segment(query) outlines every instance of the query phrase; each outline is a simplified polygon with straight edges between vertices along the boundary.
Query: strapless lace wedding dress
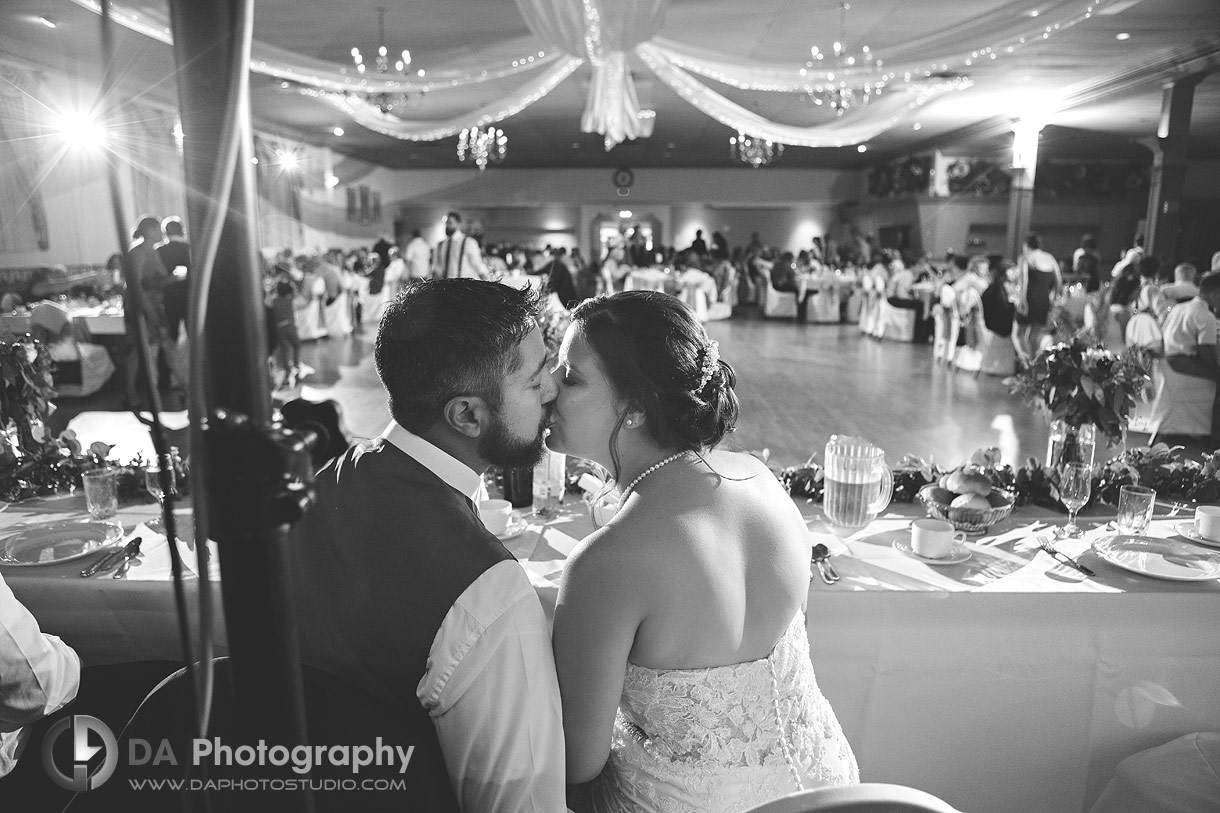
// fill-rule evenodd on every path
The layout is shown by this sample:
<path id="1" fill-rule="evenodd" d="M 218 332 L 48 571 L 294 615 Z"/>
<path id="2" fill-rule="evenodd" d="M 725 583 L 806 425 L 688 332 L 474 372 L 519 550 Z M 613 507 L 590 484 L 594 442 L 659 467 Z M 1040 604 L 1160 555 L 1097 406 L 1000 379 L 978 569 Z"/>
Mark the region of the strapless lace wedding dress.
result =
<path id="1" fill-rule="evenodd" d="M 609 762 L 589 789 L 588 804 L 595 813 L 629 812 L 668 813 L 726 813 L 743 810 L 802 789 L 860 782 L 855 757 L 829 704 L 816 683 L 810 659 L 803 612 L 792 621 L 768 658 L 738 664 L 692 670 L 656 670 L 628 664 Z"/>

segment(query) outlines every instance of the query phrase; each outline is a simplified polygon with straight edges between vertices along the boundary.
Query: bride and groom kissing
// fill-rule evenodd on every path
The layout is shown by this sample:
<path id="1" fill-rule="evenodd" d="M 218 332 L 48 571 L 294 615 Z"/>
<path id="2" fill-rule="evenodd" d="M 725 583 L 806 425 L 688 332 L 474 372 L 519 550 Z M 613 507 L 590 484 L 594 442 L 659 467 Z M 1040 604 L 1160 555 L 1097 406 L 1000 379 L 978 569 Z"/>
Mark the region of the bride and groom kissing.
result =
<path id="1" fill-rule="evenodd" d="M 341 677 L 376 698 L 417 748 L 407 778 L 410 809 L 437 811 L 564 811 L 742 810 L 800 789 L 859 781 L 855 758 L 814 678 L 804 621 L 811 546 L 802 516 L 774 477 L 755 457 L 716 449 L 739 415 L 734 372 L 684 303 L 663 293 L 631 292 L 589 300 L 576 308 L 555 364 L 541 338 L 536 294 L 480 279 L 414 281 L 387 307 L 376 336 L 375 360 L 393 418 L 383 435 L 332 460 L 316 477 L 318 503 L 295 530 L 293 571 L 303 662 Z M 475 506 L 487 466 L 527 467 L 540 458 L 545 443 L 550 449 L 602 463 L 625 488 L 616 517 L 582 541 L 566 561 L 552 629 L 523 569 L 479 520 Z"/>

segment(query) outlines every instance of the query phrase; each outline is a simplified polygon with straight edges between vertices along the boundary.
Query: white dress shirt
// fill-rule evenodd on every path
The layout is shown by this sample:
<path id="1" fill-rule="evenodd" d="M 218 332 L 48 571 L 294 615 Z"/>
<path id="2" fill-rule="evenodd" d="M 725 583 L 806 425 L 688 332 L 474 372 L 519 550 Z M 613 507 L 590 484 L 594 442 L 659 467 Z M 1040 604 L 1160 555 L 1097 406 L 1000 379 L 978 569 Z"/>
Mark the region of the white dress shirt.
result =
<path id="1" fill-rule="evenodd" d="M 1177 304 L 1170 309 L 1162 325 L 1165 355 L 1178 355 L 1195 356 L 1201 345 L 1217 345 L 1217 328 L 1216 319 L 1203 299 L 1197 297 L 1184 303 Z"/>
<path id="2" fill-rule="evenodd" d="M 81 666 L 77 654 L 57 637 L 42 633 L 36 620 L 18 600 L 0 575 L 0 777 L 7 775 L 13 768 L 28 733 L 23 727 L 61 708 L 76 697 L 79 687 Z"/>
<path id="3" fill-rule="evenodd" d="M 414 237 L 407 245 L 404 252 L 404 257 L 407 267 L 407 275 L 416 280 L 429 277 L 431 258 L 431 249 L 427 242 L 421 237 Z"/>
<path id="4" fill-rule="evenodd" d="M 565 810 L 565 771 L 561 705 L 548 624 L 536 593 L 519 562 L 510 559 L 488 569 L 459 596 L 446 615 L 431 646 L 426 672 L 416 689 L 416 696 L 432 718 L 459 804 L 465 813 L 529 811 L 552 813 Z M 382 436 L 461 493 L 478 501 L 483 480 L 476 472 L 426 440 L 392 422 Z"/>
<path id="5" fill-rule="evenodd" d="M 434 276 L 441 277 L 463 277 L 486 278 L 487 272 L 478 241 L 459 230 L 457 230 L 438 245 L 433 259 L 435 271 Z"/>

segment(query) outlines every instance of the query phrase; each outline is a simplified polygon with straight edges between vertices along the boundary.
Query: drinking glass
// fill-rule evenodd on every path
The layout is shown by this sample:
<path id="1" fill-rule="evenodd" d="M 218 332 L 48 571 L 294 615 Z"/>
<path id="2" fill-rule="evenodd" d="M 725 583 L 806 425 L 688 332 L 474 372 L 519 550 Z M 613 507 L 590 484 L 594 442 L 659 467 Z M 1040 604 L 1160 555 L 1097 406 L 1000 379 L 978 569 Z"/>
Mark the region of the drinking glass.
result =
<path id="1" fill-rule="evenodd" d="M 1082 463 L 1069 463 L 1062 466 L 1059 491 L 1061 500 L 1069 512 L 1069 524 L 1062 529 L 1064 537 L 1079 537 L 1083 532 L 1076 524 L 1076 513 L 1088 503 L 1091 493 L 1092 468 L 1090 464 Z"/>
<path id="2" fill-rule="evenodd" d="M 117 469 L 107 467 L 84 472 L 82 476 L 86 500 L 86 506 L 91 518 L 95 520 L 102 520 L 114 517 L 117 512 Z"/>
<path id="3" fill-rule="evenodd" d="M 832 435 L 825 449 L 825 470 L 823 511 L 835 534 L 850 533 L 865 527 L 889 504 L 893 488 L 893 478 L 885 459 L 883 450 L 860 438 Z"/>
<path id="4" fill-rule="evenodd" d="M 1131 485 L 1125 485 L 1120 488 L 1120 496 L 1116 519 L 1116 524 L 1120 532 L 1133 535 L 1143 533 L 1150 521 L 1154 510 L 1156 491 L 1150 488 Z"/>

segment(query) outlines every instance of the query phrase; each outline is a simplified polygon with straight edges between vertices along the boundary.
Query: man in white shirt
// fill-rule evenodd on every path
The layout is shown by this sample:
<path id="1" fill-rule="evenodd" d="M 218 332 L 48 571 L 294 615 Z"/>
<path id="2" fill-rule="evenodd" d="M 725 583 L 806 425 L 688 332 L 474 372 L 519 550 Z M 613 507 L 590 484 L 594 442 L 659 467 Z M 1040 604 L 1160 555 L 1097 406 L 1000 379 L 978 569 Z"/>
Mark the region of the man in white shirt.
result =
<path id="1" fill-rule="evenodd" d="M 440 278 L 462 277 L 487 278 L 487 273 L 478 241 L 461 231 L 462 215 L 455 211 L 447 212 L 445 223 L 446 238 L 439 242 L 433 257 L 433 276 Z"/>
<path id="2" fill-rule="evenodd" d="M 432 250 L 428 244 L 422 237 L 419 229 L 413 229 L 412 238 L 405 248 L 403 256 L 407 267 L 407 275 L 412 279 L 424 279 L 430 276 Z"/>
<path id="3" fill-rule="evenodd" d="M 1212 272 L 1203 277 L 1199 285 L 1199 294 L 1188 302 L 1177 304 L 1170 309 L 1163 323 L 1163 335 L 1166 363 L 1175 371 L 1181 374 L 1205 378 L 1220 383 L 1220 362 L 1216 356 L 1217 330 L 1216 310 L 1220 310 L 1220 273 Z M 1213 411 L 1211 448 L 1215 448 L 1220 430 L 1220 398 L 1218 395 Z"/>
<path id="4" fill-rule="evenodd" d="M 404 810 L 549 812 L 565 810 L 565 774 L 561 708 L 548 625 L 537 595 L 522 568 L 478 519 L 476 507 L 483 471 L 491 464 L 512 468 L 531 467 L 540 457 L 557 387 L 546 369 L 547 353 L 537 324 L 538 298 L 532 291 L 478 280 L 452 278 L 411 282 L 386 309 L 376 338 L 375 359 L 394 420 L 372 444 L 353 447 L 325 467 L 315 479 L 318 503 L 294 530 L 293 579 L 304 663 L 337 676 L 376 697 L 399 729 L 406 729 L 416 750 L 405 778 L 409 785 Z"/>
<path id="5" fill-rule="evenodd" d="M 0 575 L 0 778 L 8 775 L 15 766 L 29 736 L 28 725 L 62 708 L 75 698 L 79 689 L 81 664 L 77 654 L 57 637 L 42 632 L 36 620 L 18 600 Z M 4 795 L 4 785 L 0 783 L 0 796 Z"/>
<path id="6" fill-rule="evenodd" d="M 1199 276 L 1198 271 L 1194 265 L 1189 263 L 1181 263 L 1175 267 L 1174 272 L 1175 282 L 1162 286 L 1161 291 L 1162 296 L 1168 301 L 1169 306 L 1175 303 L 1186 302 L 1197 296 L 1199 291 L 1197 284 Z"/>

